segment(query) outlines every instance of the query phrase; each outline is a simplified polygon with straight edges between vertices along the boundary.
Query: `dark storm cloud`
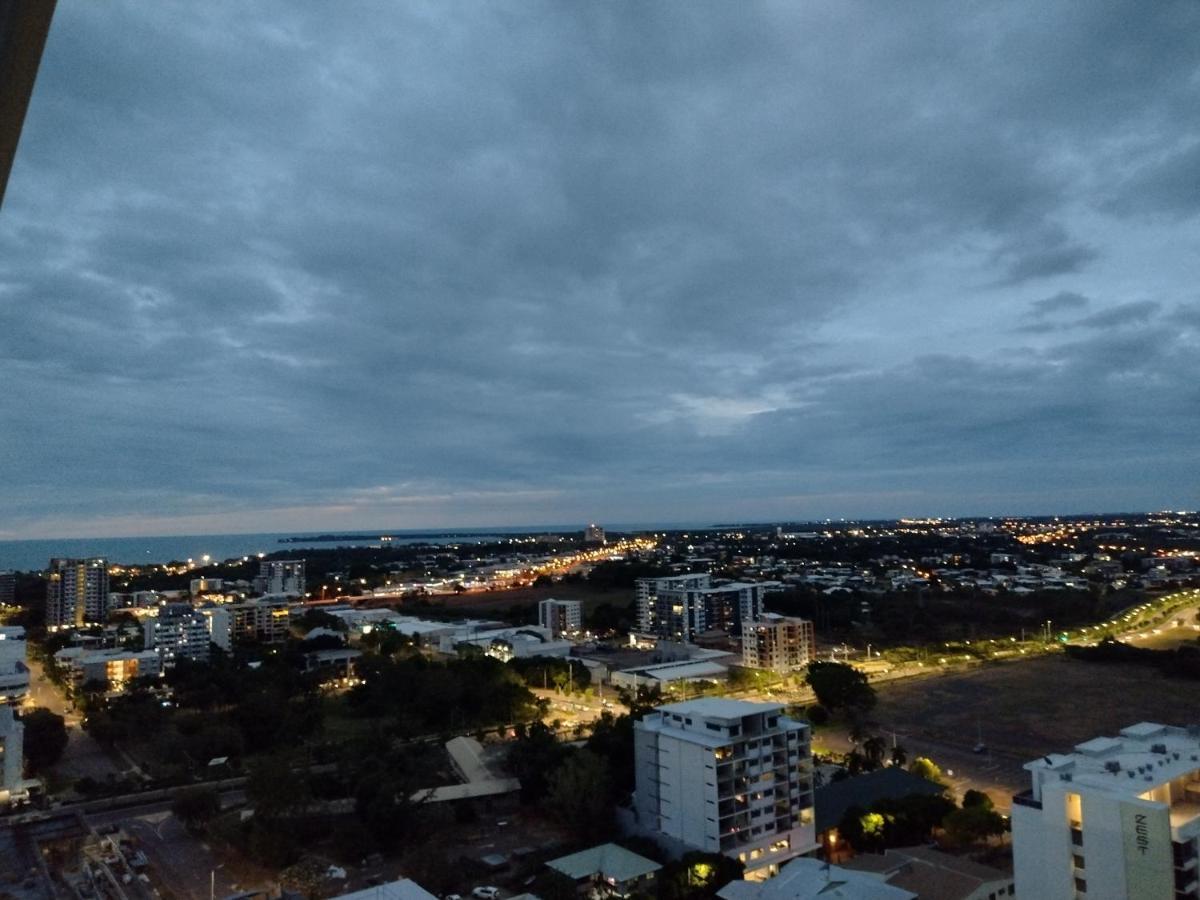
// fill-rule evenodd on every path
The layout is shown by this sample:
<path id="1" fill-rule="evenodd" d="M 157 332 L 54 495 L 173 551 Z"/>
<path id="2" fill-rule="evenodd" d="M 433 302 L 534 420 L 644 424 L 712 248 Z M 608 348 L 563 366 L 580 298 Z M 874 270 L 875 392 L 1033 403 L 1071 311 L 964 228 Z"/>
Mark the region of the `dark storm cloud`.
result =
<path id="1" fill-rule="evenodd" d="M 931 1 L 886 14 L 867 4 L 357 4 L 352 11 L 284 4 L 60 4 L 0 226 L 0 492 L 10 533 L 467 523 L 885 514 L 1194 504 L 1195 484 L 1178 477 L 1196 436 L 1194 238 L 1185 195 L 1195 142 L 1197 4 L 1046 3 L 1011 7 Z"/>

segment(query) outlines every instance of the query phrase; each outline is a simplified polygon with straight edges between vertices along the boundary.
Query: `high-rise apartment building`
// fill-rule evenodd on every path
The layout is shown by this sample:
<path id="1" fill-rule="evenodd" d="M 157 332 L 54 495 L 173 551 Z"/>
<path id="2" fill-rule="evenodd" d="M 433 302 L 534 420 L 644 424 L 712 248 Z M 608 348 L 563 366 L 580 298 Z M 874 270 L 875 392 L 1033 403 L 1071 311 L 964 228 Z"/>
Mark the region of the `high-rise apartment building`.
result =
<path id="1" fill-rule="evenodd" d="M 1013 797 L 1012 824 L 1016 895 L 1041 900 L 1171 900 L 1200 897 L 1200 726 L 1175 727 L 1143 722 L 1121 730 L 1118 737 L 1099 737 L 1076 746 L 1071 754 L 1051 754 L 1024 766 L 1031 776 L 1032 788 Z"/>
<path id="2" fill-rule="evenodd" d="M 811 621 L 799 618 L 787 617 L 771 613 L 762 613 L 757 619 L 743 623 L 742 634 L 743 664 L 747 667 L 782 673 L 797 671 L 807 666 L 814 656 L 814 627 Z"/>
<path id="3" fill-rule="evenodd" d="M 0 704 L 0 804 L 7 804 L 18 790 L 22 781 L 23 757 L 23 737 L 24 725 L 16 717 L 12 707 Z"/>
<path id="4" fill-rule="evenodd" d="M 294 596 L 303 596 L 306 588 L 305 567 L 305 560 L 265 560 L 260 563 L 260 574 L 255 580 L 255 589 L 264 594 L 284 594 Z"/>
<path id="5" fill-rule="evenodd" d="M 602 544 L 606 543 L 606 535 L 605 530 L 602 526 L 592 523 L 587 526 L 584 533 L 584 542 L 590 544 Z"/>
<path id="6" fill-rule="evenodd" d="M 51 559 L 47 586 L 46 625 L 56 627 L 76 627 L 91 623 L 102 623 L 108 618 L 109 582 L 107 560 L 100 558 L 84 559 Z"/>
<path id="7" fill-rule="evenodd" d="M 565 634 L 575 634 L 583 629 L 582 601 L 559 600 L 551 598 L 539 602 L 538 611 L 538 623 L 540 627 L 549 629 L 551 638 L 557 638 Z"/>
<path id="8" fill-rule="evenodd" d="M 714 585 L 708 574 L 690 574 L 660 578 L 639 579 L 637 583 L 637 602 L 639 631 L 666 639 L 691 642 L 699 634 L 713 629 L 736 635 L 740 634 L 743 622 L 759 618 L 763 610 L 763 599 L 767 590 L 779 586 L 772 582 L 734 582 Z"/>
<path id="9" fill-rule="evenodd" d="M 24 628 L 17 626 L 0 627 L 0 705 L 20 705 L 29 694 L 30 682 L 30 674 L 26 661 L 26 637 Z"/>
<path id="10" fill-rule="evenodd" d="M 15 572 L 8 570 L 0 571 L 0 606 L 13 605 L 15 598 L 15 589 L 16 577 Z"/>
<path id="11" fill-rule="evenodd" d="M 784 715 L 782 705 L 715 698 L 705 698 L 662 706 L 635 723 L 636 790 L 634 808 L 639 829 L 685 848 L 721 853 L 745 862 L 748 878 L 773 876 L 781 863 L 816 849 L 809 727 Z"/>
<path id="12" fill-rule="evenodd" d="M 164 667 L 170 667 L 178 658 L 207 663 L 210 656 L 209 618 L 202 612 L 194 609 L 188 603 L 173 603 L 160 607 L 156 615 L 143 618 L 144 649 L 157 651 L 162 658 Z"/>

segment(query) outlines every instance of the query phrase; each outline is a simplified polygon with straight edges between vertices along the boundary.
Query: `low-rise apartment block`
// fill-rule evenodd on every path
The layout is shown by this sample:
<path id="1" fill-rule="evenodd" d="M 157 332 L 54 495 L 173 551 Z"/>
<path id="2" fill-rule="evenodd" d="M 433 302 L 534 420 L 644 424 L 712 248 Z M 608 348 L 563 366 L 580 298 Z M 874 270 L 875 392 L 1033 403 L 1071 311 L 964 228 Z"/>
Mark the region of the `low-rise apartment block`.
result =
<path id="1" fill-rule="evenodd" d="M 286 642 L 290 627 L 289 600 L 285 597 L 263 597 L 206 609 L 203 613 L 207 616 L 211 642 L 227 652 L 237 643 L 252 642 L 269 644 Z"/>
<path id="2" fill-rule="evenodd" d="M 634 808 L 638 827 L 646 833 L 685 848 L 721 853 L 743 861 L 750 879 L 775 875 L 780 864 L 816 849 L 809 726 L 785 717 L 782 705 L 713 698 L 706 698 L 661 706 L 635 724 L 636 790 Z"/>
<path id="3" fill-rule="evenodd" d="M 757 619 L 743 624 L 742 635 L 743 666 L 783 673 L 796 671 L 805 668 L 814 657 L 814 624 L 808 620 L 763 612 Z"/>
<path id="4" fill-rule="evenodd" d="M 550 598 L 539 602 L 538 609 L 538 624 L 543 628 L 548 629 L 553 637 L 557 638 L 563 635 L 571 635 L 582 631 L 583 623 L 582 601 L 560 600 Z"/>
<path id="5" fill-rule="evenodd" d="M 1073 753 L 1049 755 L 1025 765 L 1031 776 L 1032 788 L 1013 797 L 1012 822 L 1016 896 L 1052 900 L 1173 900 L 1200 896 L 1200 727 L 1180 728 L 1144 722 L 1121 730 L 1117 737 L 1099 737 L 1076 746 Z"/>
<path id="6" fill-rule="evenodd" d="M 109 691 L 118 693 L 124 690 L 126 684 L 138 678 L 160 676 L 163 670 L 162 659 L 156 651 L 136 651 L 117 649 L 93 650 L 82 647 L 67 647 L 54 654 L 56 664 L 65 669 L 73 690 L 77 691 L 90 683 L 105 683 Z"/>
<path id="7" fill-rule="evenodd" d="M 261 562 L 259 575 L 254 579 L 254 586 L 257 591 L 267 595 L 278 594 L 299 597 L 304 595 L 306 587 L 305 560 L 265 560 Z"/>
<path id="8" fill-rule="evenodd" d="M 639 579 L 637 583 L 638 628 L 643 632 L 667 639 L 693 642 L 698 635 L 711 630 L 718 630 L 734 636 L 741 633 L 743 623 L 760 618 L 763 612 L 763 599 L 767 591 L 780 586 L 773 582 L 733 582 L 714 585 L 709 575 L 690 574 L 663 578 Z"/>
<path id="9" fill-rule="evenodd" d="M 145 650 L 156 650 L 163 659 L 164 665 L 169 668 L 177 659 L 187 659 L 199 662 L 209 661 L 211 644 L 208 618 L 202 611 L 196 610 L 188 603 L 174 603 L 159 607 L 156 615 L 148 616 L 142 620 Z"/>

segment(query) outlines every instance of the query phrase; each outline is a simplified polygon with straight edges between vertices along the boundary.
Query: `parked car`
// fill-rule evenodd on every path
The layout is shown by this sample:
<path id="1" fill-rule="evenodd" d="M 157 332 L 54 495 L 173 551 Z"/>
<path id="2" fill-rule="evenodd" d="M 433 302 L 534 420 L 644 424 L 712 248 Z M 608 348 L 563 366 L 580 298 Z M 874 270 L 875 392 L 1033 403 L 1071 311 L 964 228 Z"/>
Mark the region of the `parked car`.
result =
<path id="1" fill-rule="evenodd" d="M 499 896 L 499 888 L 492 886 L 478 886 L 473 889 L 472 896 L 478 900 L 496 900 Z"/>

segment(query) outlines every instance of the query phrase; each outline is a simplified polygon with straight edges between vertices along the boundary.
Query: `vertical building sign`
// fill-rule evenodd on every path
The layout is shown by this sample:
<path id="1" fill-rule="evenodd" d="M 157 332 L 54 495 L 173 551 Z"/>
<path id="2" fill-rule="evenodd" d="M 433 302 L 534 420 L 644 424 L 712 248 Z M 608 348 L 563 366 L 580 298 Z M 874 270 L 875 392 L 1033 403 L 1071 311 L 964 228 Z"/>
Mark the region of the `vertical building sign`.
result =
<path id="1" fill-rule="evenodd" d="M 1157 808 L 1148 804 L 1121 803 L 1121 819 L 1127 894 L 1128 900 L 1170 900 L 1174 897 L 1173 868 L 1169 813 L 1165 807 Z"/>

